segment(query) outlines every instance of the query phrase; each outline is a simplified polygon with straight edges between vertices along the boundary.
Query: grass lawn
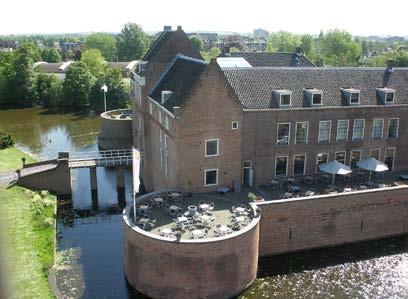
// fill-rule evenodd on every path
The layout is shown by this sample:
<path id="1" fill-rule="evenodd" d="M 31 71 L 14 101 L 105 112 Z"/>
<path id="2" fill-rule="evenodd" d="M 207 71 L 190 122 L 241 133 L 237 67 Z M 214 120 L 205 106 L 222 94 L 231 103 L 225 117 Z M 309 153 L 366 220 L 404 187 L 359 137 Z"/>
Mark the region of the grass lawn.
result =
<path id="1" fill-rule="evenodd" d="M 0 187 L 0 227 L 1 237 L 4 237 L 5 245 L 9 291 L 14 298 L 54 298 L 53 293 L 49 285 L 47 277 L 48 270 L 53 264 L 54 255 L 55 217 L 55 209 L 56 197 L 45 192 L 36 193 L 24 188 L 18 187 L 13 187 L 8 189 Z M 21 167 L 21 157 L 25 155 L 27 163 L 34 160 L 15 148 L 8 148 L 10 149 L 0 150 L 0 172 L 11 170 Z"/>

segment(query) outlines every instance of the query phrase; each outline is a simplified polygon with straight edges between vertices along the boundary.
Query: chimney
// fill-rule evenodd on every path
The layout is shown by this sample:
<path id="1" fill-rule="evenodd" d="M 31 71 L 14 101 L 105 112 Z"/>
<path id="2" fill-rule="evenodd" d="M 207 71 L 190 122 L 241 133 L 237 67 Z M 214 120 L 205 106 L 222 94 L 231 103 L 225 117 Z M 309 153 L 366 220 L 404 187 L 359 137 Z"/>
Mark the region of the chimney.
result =
<path id="1" fill-rule="evenodd" d="M 161 93 L 161 104 L 163 105 L 173 93 L 174 92 L 163 90 Z"/>
<path id="2" fill-rule="evenodd" d="M 182 31 L 182 26 L 178 25 L 177 27 L 177 31 Z"/>
<path id="3" fill-rule="evenodd" d="M 171 31 L 172 30 L 172 26 L 165 25 L 163 29 L 165 31 Z"/>

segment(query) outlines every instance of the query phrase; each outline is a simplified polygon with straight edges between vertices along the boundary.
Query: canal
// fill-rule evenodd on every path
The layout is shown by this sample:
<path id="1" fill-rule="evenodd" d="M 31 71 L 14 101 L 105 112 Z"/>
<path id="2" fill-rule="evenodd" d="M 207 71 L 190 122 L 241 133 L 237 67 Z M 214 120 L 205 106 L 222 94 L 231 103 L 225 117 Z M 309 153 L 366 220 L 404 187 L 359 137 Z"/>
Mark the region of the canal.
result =
<path id="1" fill-rule="evenodd" d="M 144 297 L 128 287 L 123 274 L 123 233 L 121 219 L 121 211 L 126 202 L 131 201 L 131 174 L 127 171 L 125 192 L 118 193 L 115 186 L 115 172 L 110 169 L 98 168 L 98 193 L 92 195 L 89 186 L 89 174 L 87 168 L 73 171 L 73 191 L 72 198 L 59 199 L 57 217 L 57 264 L 56 269 L 58 285 L 65 296 L 75 298 L 140 298 Z M 408 298 L 408 237 L 399 237 L 385 240 L 367 242 L 339 247 L 273 257 L 260 260 L 258 278 L 252 286 L 239 297 L 242 298 Z M 0 129 L 13 134 L 18 147 L 27 152 L 40 158 L 54 158 L 59 151 L 68 151 L 72 153 L 96 151 L 99 128 L 99 118 L 70 114 L 54 114 L 40 109 L 0 110 Z"/>

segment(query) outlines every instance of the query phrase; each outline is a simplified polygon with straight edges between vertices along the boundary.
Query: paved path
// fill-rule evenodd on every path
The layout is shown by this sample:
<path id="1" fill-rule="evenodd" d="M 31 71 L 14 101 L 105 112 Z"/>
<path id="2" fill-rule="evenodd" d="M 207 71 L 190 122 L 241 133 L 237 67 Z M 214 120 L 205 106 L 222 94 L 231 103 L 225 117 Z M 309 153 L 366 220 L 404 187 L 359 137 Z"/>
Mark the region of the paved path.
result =
<path id="1" fill-rule="evenodd" d="M 25 176 L 49 170 L 54 168 L 58 165 L 57 164 L 51 163 L 52 164 L 47 164 L 20 169 L 21 173 L 21 176 Z M 17 171 L 12 171 L 10 172 L 0 173 L 0 186 L 6 186 L 12 183 L 17 181 L 18 177 Z"/>

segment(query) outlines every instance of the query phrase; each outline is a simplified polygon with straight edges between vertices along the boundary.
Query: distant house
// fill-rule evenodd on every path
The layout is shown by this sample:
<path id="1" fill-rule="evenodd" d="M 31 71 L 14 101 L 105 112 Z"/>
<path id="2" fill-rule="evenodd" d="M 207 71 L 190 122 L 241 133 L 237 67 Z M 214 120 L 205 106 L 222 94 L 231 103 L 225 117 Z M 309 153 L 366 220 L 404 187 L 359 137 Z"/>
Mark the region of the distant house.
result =
<path id="1" fill-rule="evenodd" d="M 0 51 L 5 52 L 16 50 L 17 46 L 16 42 L 12 41 L 5 41 L 0 40 Z"/>

